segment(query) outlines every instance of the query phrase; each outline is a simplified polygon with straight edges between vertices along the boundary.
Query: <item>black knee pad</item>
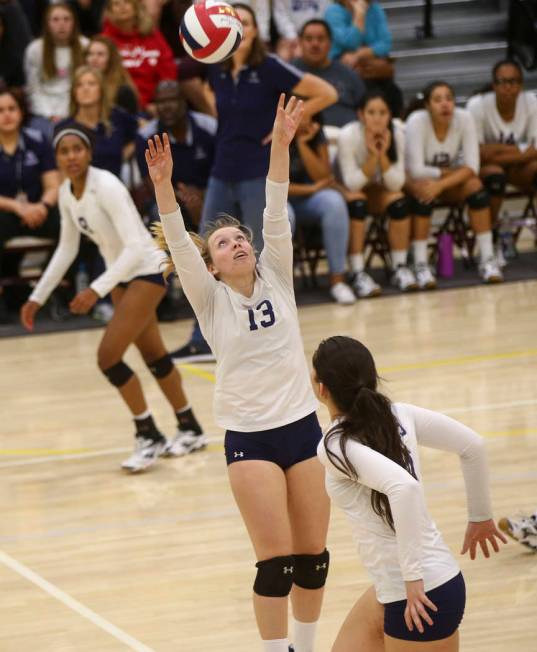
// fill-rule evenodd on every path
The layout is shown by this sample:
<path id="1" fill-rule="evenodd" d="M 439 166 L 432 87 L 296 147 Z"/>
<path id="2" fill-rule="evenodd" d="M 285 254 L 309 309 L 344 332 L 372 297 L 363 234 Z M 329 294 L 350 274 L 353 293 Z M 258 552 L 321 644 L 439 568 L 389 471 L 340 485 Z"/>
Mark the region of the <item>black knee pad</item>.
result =
<path id="1" fill-rule="evenodd" d="M 395 220 L 401 220 L 407 218 L 409 215 L 409 208 L 407 199 L 405 197 L 401 197 L 388 205 L 386 211 L 390 219 Z"/>
<path id="2" fill-rule="evenodd" d="M 307 589 L 317 589 L 322 588 L 325 584 L 328 572 L 329 564 L 329 553 L 326 548 L 321 554 L 294 554 L 295 564 L 293 577 L 293 581 L 297 586 Z"/>
<path id="3" fill-rule="evenodd" d="M 421 217 L 430 217 L 432 213 L 433 209 L 433 203 L 426 203 L 422 202 L 413 196 L 408 203 L 410 212 L 414 215 Z"/>
<path id="4" fill-rule="evenodd" d="M 294 570 L 294 556 L 281 556 L 261 561 L 256 563 L 257 571 L 253 589 L 257 595 L 268 597 L 284 597 L 288 596 L 292 587 Z"/>
<path id="5" fill-rule="evenodd" d="M 364 221 L 367 215 L 367 201 L 359 199 L 347 202 L 349 214 L 351 220 Z"/>
<path id="6" fill-rule="evenodd" d="M 106 376 L 110 383 L 116 387 L 120 387 L 127 383 L 133 375 L 132 369 L 122 361 L 121 361 L 110 367 L 107 369 L 103 370 L 103 374 Z"/>
<path id="7" fill-rule="evenodd" d="M 488 191 L 491 196 L 503 196 L 505 192 L 506 184 L 506 176 L 503 174 L 496 173 L 498 174 L 491 174 L 483 178 L 484 185 Z"/>
<path id="8" fill-rule="evenodd" d="M 163 378 L 169 374 L 173 370 L 174 366 L 171 356 L 167 353 L 159 359 L 147 364 L 148 367 L 154 377 L 158 379 Z"/>
<path id="9" fill-rule="evenodd" d="M 467 197 L 466 201 L 468 205 L 471 209 L 481 209 L 489 207 L 490 203 L 490 197 L 488 192 L 484 187 L 482 189 L 473 193 Z"/>

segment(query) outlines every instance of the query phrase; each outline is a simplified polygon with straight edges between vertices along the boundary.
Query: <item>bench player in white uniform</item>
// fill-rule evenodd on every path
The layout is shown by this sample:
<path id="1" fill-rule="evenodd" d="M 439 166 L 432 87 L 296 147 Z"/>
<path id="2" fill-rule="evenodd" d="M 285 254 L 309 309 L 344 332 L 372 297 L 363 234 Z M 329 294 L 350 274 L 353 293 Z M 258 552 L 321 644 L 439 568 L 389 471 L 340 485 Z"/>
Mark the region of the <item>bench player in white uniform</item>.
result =
<path id="1" fill-rule="evenodd" d="M 365 219 L 368 213 L 376 216 L 386 214 L 389 218 L 388 234 L 393 268 L 393 283 L 402 291 L 416 289 L 416 279 L 407 264 L 411 222 L 408 203 L 402 191 L 405 179 L 404 162 L 404 131 L 398 123 L 392 121 L 388 103 L 384 95 L 378 90 L 369 90 L 360 101 L 358 115 L 359 121 L 350 123 L 341 129 L 338 140 L 338 164 L 344 186 L 351 192 L 349 210 L 351 221 L 349 255 L 350 268 L 355 275 L 353 283 L 358 296 L 370 296 L 380 293 L 380 288 L 364 270 L 364 256 Z"/>
<path id="2" fill-rule="evenodd" d="M 537 189 L 537 100 L 534 94 L 523 90 L 523 76 L 521 67 L 517 62 L 510 60 L 502 60 L 495 65 L 492 72 L 493 84 L 492 92 L 477 95 L 469 99 L 467 106 L 475 121 L 480 145 L 481 163 L 481 176 L 491 195 L 493 220 L 495 220 L 500 210 L 507 182 L 528 193 L 535 193 Z"/>
<path id="3" fill-rule="evenodd" d="M 466 203 L 472 227 L 476 235 L 480 252 L 480 275 L 485 283 L 502 281 L 502 274 L 494 256 L 489 195 L 479 177 L 479 148 L 475 125 L 468 111 L 455 107 L 455 96 L 452 87 L 444 81 L 434 81 L 424 91 L 425 109 L 413 112 L 407 120 L 405 153 L 406 165 L 406 191 L 412 197 L 411 204 L 413 214 L 413 250 L 416 278 L 421 289 L 429 289 L 436 286 L 436 281 L 428 265 L 427 243 L 434 201 L 438 199 L 450 204 Z"/>
<path id="4" fill-rule="evenodd" d="M 326 488 L 334 503 L 343 509 L 349 519 L 362 561 L 374 585 L 362 595 L 348 615 L 331 652 L 417 652 L 454 652 L 458 650 L 458 628 L 465 607 L 465 585 L 460 569 L 427 511 L 424 498 L 417 444 L 455 453 L 460 456 L 466 488 L 469 520 L 461 554 L 469 550 L 471 559 L 475 558 L 477 545 L 489 557 L 488 544 L 498 553 L 498 539 L 507 542 L 493 522 L 489 494 L 486 455 L 482 438 L 462 424 L 441 414 L 411 405 L 391 402 L 377 390 L 378 376 L 372 355 L 363 344 L 349 337 L 335 336 L 322 342 L 313 356 L 312 379 L 316 395 L 328 408 L 332 421 L 318 447 L 318 454 L 326 469 Z"/>
<path id="5" fill-rule="evenodd" d="M 225 448 L 231 487 L 250 536 L 258 562 L 253 601 L 264 652 L 288 652 L 287 623 L 288 597 L 290 593 L 295 621 L 294 652 L 311 652 L 330 558 L 325 546 L 329 515 L 329 502 L 324 489 L 323 470 L 315 454 L 321 434 L 298 322 L 293 285 L 293 248 L 287 210 L 289 175 L 289 147 L 303 112 L 303 103 L 291 97 L 285 109 L 281 95 L 273 128 L 263 224 L 264 246 L 257 265 L 250 231 L 230 216 L 216 222 L 199 243 L 200 251 L 185 229 L 170 179 L 173 165 L 167 135 L 149 140 L 146 158 L 155 189 L 165 240 L 185 293 L 199 321 L 200 327 L 216 358 L 215 420 L 226 431 Z"/>
<path id="6" fill-rule="evenodd" d="M 125 186 L 110 172 L 89 166 L 92 155 L 91 136 L 81 127 L 67 127 L 55 135 L 54 142 L 58 167 L 66 178 L 60 188 L 59 205 L 61 216 L 61 232 L 58 246 L 44 274 L 21 310 L 21 320 L 26 329 L 33 330 L 35 315 L 61 281 L 78 253 L 81 232 L 96 243 L 105 261 L 106 269 L 88 288 L 78 293 L 70 303 L 70 311 L 76 314 L 86 314 L 100 298 L 111 292 L 114 305 L 114 316 L 105 329 L 97 354 L 99 369 L 118 390 L 133 416 L 136 427 L 136 444 L 134 452 L 121 466 L 130 472 L 141 471 L 156 461 L 160 454 L 181 455 L 206 446 L 206 439 L 185 397 L 180 376 L 162 340 L 155 311 L 166 290 L 162 272 L 166 258 L 156 245 L 143 223 Z M 157 428 L 147 405 L 138 376 L 121 359 L 132 342 L 136 346 L 177 416 L 178 428 L 175 439 L 169 443 Z"/>

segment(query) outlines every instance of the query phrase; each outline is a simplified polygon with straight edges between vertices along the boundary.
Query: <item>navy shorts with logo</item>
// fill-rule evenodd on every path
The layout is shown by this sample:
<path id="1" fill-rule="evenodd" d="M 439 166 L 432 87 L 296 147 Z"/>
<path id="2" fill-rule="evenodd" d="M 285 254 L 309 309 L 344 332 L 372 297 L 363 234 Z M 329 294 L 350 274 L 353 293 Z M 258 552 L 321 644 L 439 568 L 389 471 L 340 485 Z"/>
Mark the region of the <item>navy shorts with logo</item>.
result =
<path id="1" fill-rule="evenodd" d="M 227 464 L 247 460 L 263 460 L 273 462 L 285 470 L 297 463 L 316 456 L 317 446 L 322 437 L 322 432 L 315 412 L 299 420 L 277 428 L 254 432 L 226 431 L 224 445 Z"/>
<path id="2" fill-rule="evenodd" d="M 449 637 L 458 629 L 463 617 L 466 597 L 464 577 L 460 573 L 447 582 L 436 588 L 426 592 L 427 597 L 434 603 L 438 611 L 427 610 L 433 621 L 433 626 L 428 625 L 422 618 L 424 632 L 420 633 L 414 625 L 413 631 L 408 630 L 404 617 L 407 601 L 403 600 L 384 604 L 384 631 L 386 635 L 398 639 L 418 642 L 422 641 L 427 642 L 439 640 Z"/>
<path id="3" fill-rule="evenodd" d="M 127 282 L 122 282 L 118 283 L 118 287 L 126 288 L 131 282 L 136 280 L 140 280 L 156 284 L 163 287 L 167 286 L 162 273 L 156 273 L 150 274 L 137 276 Z"/>

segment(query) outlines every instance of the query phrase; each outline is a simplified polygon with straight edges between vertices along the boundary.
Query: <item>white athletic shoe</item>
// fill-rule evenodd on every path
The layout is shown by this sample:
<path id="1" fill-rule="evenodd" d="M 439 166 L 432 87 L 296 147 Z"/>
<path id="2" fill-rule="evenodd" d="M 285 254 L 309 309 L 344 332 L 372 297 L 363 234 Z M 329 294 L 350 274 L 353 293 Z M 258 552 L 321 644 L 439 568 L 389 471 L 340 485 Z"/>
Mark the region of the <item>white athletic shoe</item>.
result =
<path id="1" fill-rule="evenodd" d="M 143 437 L 136 437 L 136 442 L 134 451 L 121 465 L 122 468 L 133 473 L 142 471 L 151 466 L 164 451 L 168 441 L 164 437 L 160 440 L 156 441 L 152 439 Z"/>
<path id="2" fill-rule="evenodd" d="M 523 516 L 517 519 L 505 517 L 501 519 L 498 524 L 500 529 L 512 538 L 528 548 L 537 552 L 537 512 L 528 517 Z"/>
<path id="3" fill-rule="evenodd" d="M 178 429 L 175 438 L 166 444 L 163 454 L 165 456 L 172 456 L 177 457 L 184 456 L 188 454 L 202 449 L 206 447 L 208 443 L 207 435 L 203 433 L 197 434 L 192 430 L 186 430 L 186 431 Z"/>
<path id="4" fill-rule="evenodd" d="M 397 287 L 400 291 L 404 292 L 413 290 L 417 289 L 418 285 L 415 277 L 413 273 L 410 268 L 404 265 L 399 265 L 394 272 L 392 279 L 392 284 Z"/>
<path id="5" fill-rule="evenodd" d="M 381 294 L 381 288 L 368 273 L 363 270 L 357 273 L 353 281 L 353 288 L 355 292 L 360 298 L 373 297 Z"/>
<path id="6" fill-rule="evenodd" d="M 423 290 L 428 290 L 435 289 L 437 284 L 436 279 L 431 270 L 430 266 L 426 263 L 420 263 L 415 266 L 414 271 L 415 277 L 419 288 Z"/>
<path id="7" fill-rule="evenodd" d="M 503 281 L 503 275 L 499 266 L 495 258 L 492 257 L 482 262 L 479 266 L 479 273 L 484 283 L 498 283 Z"/>
<path id="8" fill-rule="evenodd" d="M 354 293 L 350 287 L 346 284 L 342 282 L 338 282 L 330 288 L 330 295 L 338 304 L 343 305 L 352 305 L 356 300 Z"/>

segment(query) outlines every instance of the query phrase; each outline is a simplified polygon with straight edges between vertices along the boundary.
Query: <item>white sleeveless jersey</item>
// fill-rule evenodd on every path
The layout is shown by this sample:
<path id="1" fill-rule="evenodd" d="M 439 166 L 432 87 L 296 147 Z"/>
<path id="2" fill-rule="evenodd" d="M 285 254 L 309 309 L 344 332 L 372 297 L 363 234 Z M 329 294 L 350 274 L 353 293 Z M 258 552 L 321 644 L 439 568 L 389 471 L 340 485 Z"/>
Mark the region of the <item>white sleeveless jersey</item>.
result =
<path id="1" fill-rule="evenodd" d="M 216 422 L 222 428 L 244 432 L 262 431 L 292 423 L 315 411 L 318 405 L 312 390 L 299 327 L 293 287 L 293 250 L 287 210 L 288 183 L 274 183 L 267 179 L 266 192 L 267 199 L 263 227 L 264 248 L 260 255 L 253 294 L 250 298 L 239 294 L 210 274 L 198 250 L 185 230 L 180 210 L 161 217 L 167 243 L 184 291 L 199 321 L 200 327 L 216 358 L 216 381 L 214 404 Z"/>
<path id="2" fill-rule="evenodd" d="M 46 270 L 29 298 L 43 305 L 53 290 L 58 285 L 78 253 L 81 232 L 97 244 L 106 266 L 106 271 L 91 283 L 91 288 L 101 297 L 106 296 L 119 282 L 126 282 L 137 276 L 161 273 L 164 269 L 166 256 L 156 245 L 143 223 L 127 189 L 115 175 L 105 170 L 89 167 L 84 193 L 80 199 L 76 199 L 71 190 L 71 182 L 67 179 L 61 184 L 59 194 L 59 205 L 61 216 L 61 231 L 58 246 Z"/>
<path id="3" fill-rule="evenodd" d="M 418 444 L 456 453 L 460 456 L 465 483 L 470 521 L 483 521 L 492 518 L 488 487 L 488 473 L 483 439 L 473 431 L 460 423 L 442 414 L 407 404 L 393 404 L 394 413 L 400 425 L 400 435 L 411 454 L 414 470 L 418 480 L 399 465 L 367 446 L 351 441 L 346 443 L 346 453 L 358 476 L 358 481 L 352 480 L 334 466 L 325 449 L 325 438 L 318 444 L 318 457 L 326 468 L 326 489 L 333 502 L 346 513 L 362 561 L 375 587 L 377 598 L 382 604 L 406 599 L 405 581 L 423 579 L 426 592 L 443 584 L 458 575 L 459 567 L 426 509 L 418 451 Z M 372 510 L 371 493 L 373 489 L 387 495 L 394 520 L 395 532 Z M 338 436 L 328 442 L 330 451 L 341 457 Z M 338 426 L 336 421 L 325 431 L 325 436 L 332 426 Z"/>
<path id="4" fill-rule="evenodd" d="M 384 186 L 387 190 L 395 192 L 401 190 L 405 181 L 404 159 L 405 143 L 405 135 L 403 127 L 395 120 L 393 124 L 395 146 L 397 154 L 397 159 L 383 174 L 379 169 L 374 179 L 369 179 L 361 169 L 369 156 L 366 144 L 364 128 L 360 122 L 356 121 L 344 126 L 340 131 L 338 141 L 338 163 L 343 183 L 349 190 L 356 191 L 360 190 L 372 181 Z"/>
<path id="5" fill-rule="evenodd" d="M 537 99 L 531 92 L 523 91 L 518 95 L 513 121 L 505 122 L 497 110 L 495 93 L 491 92 L 474 96 L 468 101 L 467 106 L 475 121 L 477 129 L 479 144 L 485 144 L 502 143 L 520 146 L 537 145 Z"/>
<path id="6" fill-rule="evenodd" d="M 440 141 L 436 136 L 430 115 L 427 110 L 419 110 L 412 113 L 407 120 L 406 124 L 405 147 L 405 162 L 407 174 L 414 179 L 441 178 L 441 168 L 447 168 L 459 166 L 466 166 L 470 168 L 477 174 L 479 170 L 479 147 L 475 125 L 469 111 L 456 107 L 445 140 Z"/>

